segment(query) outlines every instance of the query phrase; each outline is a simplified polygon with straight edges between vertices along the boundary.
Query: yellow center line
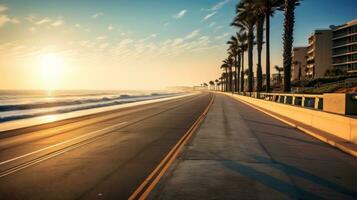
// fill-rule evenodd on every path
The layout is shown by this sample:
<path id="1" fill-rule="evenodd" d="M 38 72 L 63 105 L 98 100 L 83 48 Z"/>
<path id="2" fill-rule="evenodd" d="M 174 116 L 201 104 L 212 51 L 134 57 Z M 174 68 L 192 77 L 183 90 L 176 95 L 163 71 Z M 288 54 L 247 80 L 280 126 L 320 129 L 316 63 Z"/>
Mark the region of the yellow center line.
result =
<path id="1" fill-rule="evenodd" d="M 209 109 L 213 103 L 214 99 L 214 97 L 212 93 L 212 98 L 207 106 L 204 111 L 198 118 L 190 128 L 169 152 L 159 164 L 151 173 L 140 185 L 128 199 L 131 200 L 139 199 L 142 200 L 147 198 L 150 193 L 154 188 L 170 166 L 176 158 L 184 146 L 187 142 L 192 136 L 199 126 L 204 119 L 207 114 Z M 157 175 L 156 177 L 154 176 Z"/>

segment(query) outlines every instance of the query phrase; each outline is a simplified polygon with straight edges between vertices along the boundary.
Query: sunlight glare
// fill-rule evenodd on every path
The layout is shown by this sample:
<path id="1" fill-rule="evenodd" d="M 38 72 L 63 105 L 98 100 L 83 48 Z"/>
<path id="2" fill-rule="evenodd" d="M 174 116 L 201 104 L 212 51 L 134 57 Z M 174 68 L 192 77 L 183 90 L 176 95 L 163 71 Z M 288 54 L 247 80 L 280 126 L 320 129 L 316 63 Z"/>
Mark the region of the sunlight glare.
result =
<path id="1" fill-rule="evenodd" d="M 47 53 L 40 56 L 41 63 L 42 79 L 46 89 L 51 90 L 56 89 L 56 88 L 60 82 L 61 76 L 63 75 L 64 65 L 64 61 L 62 56 L 58 54 L 54 53 Z"/>

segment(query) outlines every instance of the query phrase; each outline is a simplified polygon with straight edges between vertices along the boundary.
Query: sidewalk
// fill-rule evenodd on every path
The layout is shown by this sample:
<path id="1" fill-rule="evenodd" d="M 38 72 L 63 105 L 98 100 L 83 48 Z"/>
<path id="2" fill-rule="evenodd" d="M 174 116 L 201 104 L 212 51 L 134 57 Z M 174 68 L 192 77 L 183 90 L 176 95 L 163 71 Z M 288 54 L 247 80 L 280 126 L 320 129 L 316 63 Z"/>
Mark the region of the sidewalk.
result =
<path id="1" fill-rule="evenodd" d="M 217 94 L 210 111 L 201 127 L 192 140 L 185 148 L 180 156 L 170 168 L 151 194 L 149 199 L 352 199 L 357 197 L 357 160 L 351 156 L 346 154 L 303 133 L 248 106 L 222 94 Z"/>

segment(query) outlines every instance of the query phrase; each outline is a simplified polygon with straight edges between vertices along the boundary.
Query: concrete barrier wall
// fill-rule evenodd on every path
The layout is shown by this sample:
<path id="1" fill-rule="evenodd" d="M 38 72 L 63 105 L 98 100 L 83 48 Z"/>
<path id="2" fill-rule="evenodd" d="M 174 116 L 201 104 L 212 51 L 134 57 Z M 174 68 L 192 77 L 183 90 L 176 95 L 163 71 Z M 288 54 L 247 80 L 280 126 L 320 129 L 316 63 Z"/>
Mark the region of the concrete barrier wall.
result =
<path id="1" fill-rule="evenodd" d="M 272 112 L 312 127 L 321 130 L 349 141 L 353 143 L 357 144 L 357 119 L 340 115 L 304 108 L 272 102 L 260 99 L 251 98 L 246 96 L 238 95 L 226 94 L 238 99 L 244 101 Z"/>

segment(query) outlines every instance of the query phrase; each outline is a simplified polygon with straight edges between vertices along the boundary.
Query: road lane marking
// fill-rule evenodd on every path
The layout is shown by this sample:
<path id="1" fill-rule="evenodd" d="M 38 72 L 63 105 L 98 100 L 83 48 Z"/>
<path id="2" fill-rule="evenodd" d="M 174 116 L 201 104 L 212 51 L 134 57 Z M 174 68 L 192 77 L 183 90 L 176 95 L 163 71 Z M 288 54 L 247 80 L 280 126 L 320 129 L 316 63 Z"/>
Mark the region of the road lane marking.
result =
<path id="1" fill-rule="evenodd" d="M 137 200 L 135 199 L 143 200 L 147 198 L 150 193 L 155 187 L 158 183 L 159 181 L 171 165 L 187 142 L 192 136 L 199 127 L 200 124 L 202 123 L 206 116 L 210 108 L 213 103 L 215 95 L 214 97 L 213 93 L 209 103 L 202 114 L 201 114 L 190 128 L 175 145 L 164 158 L 159 164 L 150 174 L 140 185 L 128 199 L 131 200 Z"/>
<path id="2" fill-rule="evenodd" d="M 0 162 L 0 165 L 3 165 L 17 160 L 23 158 L 30 156 L 37 153 L 42 152 L 49 149 L 65 144 L 69 143 L 82 138 L 97 134 L 101 132 L 107 133 L 106 132 L 114 130 L 120 126 L 127 123 L 128 122 L 121 122 L 121 123 L 110 126 L 102 129 L 85 134 L 62 142 L 52 145 L 46 147 L 32 152 L 28 153 Z"/>
<path id="3" fill-rule="evenodd" d="M 90 134 L 94 134 L 100 131 L 106 130 L 104 131 L 107 131 L 103 133 L 94 137 L 89 138 L 78 142 L 63 148 L 50 152 L 46 154 L 20 164 L 13 167 L 11 167 L 0 172 L 0 178 L 1 178 L 8 175 L 41 162 L 46 160 L 77 148 L 90 143 L 106 135 L 106 133 L 111 132 L 106 129 L 112 129 L 110 128 L 118 129 L 120 125 L 127 124 L 126 126 L 134 124 L 149 118 L 176 108 L 186 104 L 184 103 L 178 105 L 165 110 L 143 118 L 128 124 L 127 122 L 123 122 L 119 124 L 109 127 L 84 135 L 83 136 L 84 137 L 89 135 Z M 26 157 L 26 155 L 23 155 L 18 158 L 14 158 L 6 161 L 3 161 L 3 164 L 7 164 L 4 162 L 10 162 L 23 157 Z M 188 102 L 194 101 L 197 98 L 191 98 L 193 99 L 188 99 L 189 101 Z M 37 152 L 32 152 L 28 154 L 39 153 Z M 48 148 L 44 148 L 45 151 Z M 125 126 L 120 127 L 121 128 Z M 0 165 L 1 167 L 1 162 Z"/>

